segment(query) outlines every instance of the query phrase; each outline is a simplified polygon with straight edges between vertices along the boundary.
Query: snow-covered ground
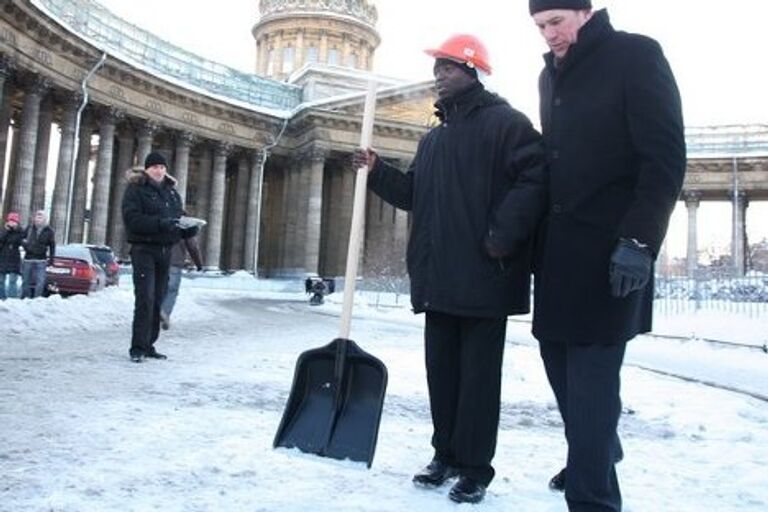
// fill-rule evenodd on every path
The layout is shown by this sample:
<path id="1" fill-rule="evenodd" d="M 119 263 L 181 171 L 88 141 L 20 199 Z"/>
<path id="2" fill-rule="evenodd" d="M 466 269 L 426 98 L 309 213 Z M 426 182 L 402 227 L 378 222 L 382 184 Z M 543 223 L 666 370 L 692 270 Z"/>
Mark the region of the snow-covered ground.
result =
<path id="1" fill-rule="evenodd" d="M 302 351 L 328 343 L 337 335 L 341 295 L 332 295 L 324 306 L 309 307 L 304 294 L 278 282 L 248 282 L 241 274 L 225 278 L 184 279 L 171 330 L 164 332 L 157 346 L 170 359 L 135 365 L 127 358 L 133 297 L 129 278 L 119 288 L 80 298 L 0 302 L 0 512 L 182 511 L 453 511 L 446 487 L 431 492 L 413 488 L 409 477 L 430 459 L 430 427 L 421 342 L 421 317 L 409 314 L 406 298 L 398 297 L 399 307 L 383 306 L 380 296 L 359 293 L 350 337 L 387 364 L 389 381 L 376 456 L 370 471 L 361 463 L 331 460 L 271 446 L 290 387 L 296 358 Z M 712 346 L 699 340 L 681 341 L 643 336 L 631 343 L 623 373 L 624 413 L 620 425 L 626 456 L 619 469 L 627 512 L 768 511 L 768 402 L 754 397 L 657 373 L 664 372 L 768 397 L 768 355 L 753 349 Z M 549 492 L 545 483 L 561 467 L 565 453 L 560 420 L 526 321 L 515 319 L 509 325 L 499 442 L 495 462 L 497 475 L 480 509 L 491 511 L 555 512 L 567 510 L 560 495 Z M 747 341 L 768 332 L 765 318 L 753 325 L 710 315 L 660 318 L 658 324 L 673 332 L 708 337 L 700 326 L 729 324 L 727 341 Z"/>

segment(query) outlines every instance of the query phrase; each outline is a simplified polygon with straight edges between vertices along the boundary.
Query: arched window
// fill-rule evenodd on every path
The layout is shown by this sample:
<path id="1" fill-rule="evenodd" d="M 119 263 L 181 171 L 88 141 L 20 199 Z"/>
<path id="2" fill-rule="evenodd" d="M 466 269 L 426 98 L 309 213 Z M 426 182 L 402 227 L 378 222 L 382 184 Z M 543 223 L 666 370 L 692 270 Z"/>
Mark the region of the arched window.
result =
<path id="1" fill-rule="evenodd" d="M 339 65 L 340 61 L 340 54 L 338 49 L 336 48 L 331 48 L 328 51 L 327 65 Z"/>
<path id="2" fill-rule="evenodd" d="M 315 63 L 319 61 L 319 52 L 318 48 L 314 45 L 310 45 L 307 50 L 307 56 L 306 61 L 309 63 Z"/>
<path id="3" fill-rule="evenodd" d="M 291 73 L 294 69 L 295 61 L 295 50 L 292 46 L 288 46 L 283 49 L 283 54 L 282 71 L 285 73 Z"/>

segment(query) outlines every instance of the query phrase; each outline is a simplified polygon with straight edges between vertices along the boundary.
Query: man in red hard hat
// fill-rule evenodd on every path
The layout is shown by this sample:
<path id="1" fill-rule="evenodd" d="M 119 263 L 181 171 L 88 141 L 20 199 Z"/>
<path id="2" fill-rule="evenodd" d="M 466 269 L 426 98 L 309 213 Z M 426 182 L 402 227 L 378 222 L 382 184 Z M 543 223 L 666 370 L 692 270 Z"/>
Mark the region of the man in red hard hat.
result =
<path id="1" fill-rule="evenodd" d="M 448 494 L 452 501 L 476 503 L 482 500 L 495 472 L 491 464 L 495 451 L 499 418 L 501 374 L 507 315 L 529 312 L 531 238 L 545 205 L 543 154 L 540 137 L 526 117 L 497 95 L 487 91 L 478 79 L 478 72 L 490 74 L 492 70 L 486 48 L 476 37 L 457 34 L 427 53 L 435 58 L 433 70 L 438 97 L 436 114 L 442 123 L 424 135 L 409 169 L 404 173 L 388 164 L 369 148 L 356 150 L 353 161 L 356 167 L 369 166 L 369 188 L 389 203 L 413 214 L 407 256 L 413 312 L 425 314 L 425 357 L 433 428 L 432 443 L 434 453 L 432 461 L 412 479 L 421 487 L 439 487 L 452 477 L 459 477 Z"/>
<path id="2" fill-rule="evenodd" d="M 568 448 L 566 467 L 549 483 L 554 490 L 564 490 L 570 512 L 619 512 L 623 505 L 615 465 L 623 455 L 616 431 L 621 411 L 620 372 L 627 342 L 639 333 L 650 331 L 653 306 L 653 261 L 663 241 L 669 219 L 683 183 L 686 155 L 681 103 L 674 76 L 659 44 L 646 36 L 613 30 L 606 10 L 592 11 L 590 0 L 529 0 L 529 12 L 550 50 L 544 57 L 545 67 L 539 79 L 542 130 L 548 153 L 550 210 L 537 241 L 533 333 L 539 341 L 541 356 L 563 420 Z"/>

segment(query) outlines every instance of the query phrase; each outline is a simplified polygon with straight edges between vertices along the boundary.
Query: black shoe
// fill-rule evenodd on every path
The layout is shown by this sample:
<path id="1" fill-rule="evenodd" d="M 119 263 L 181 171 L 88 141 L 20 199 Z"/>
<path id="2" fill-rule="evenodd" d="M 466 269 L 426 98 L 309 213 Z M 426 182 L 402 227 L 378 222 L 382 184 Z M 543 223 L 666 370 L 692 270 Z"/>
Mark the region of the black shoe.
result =
<path id="1" fill-rule="evenodd" d="M 475 504 L 480 502 L 484 499 L 486 492 L 486 486 L 468 477 L 462 476 L 452 488 L 449 493 L 449 498 L 456 503 L 468 503 Z"/>
<path id="2" fill-rule="evenodd" d="M 140 363 L 144 360 L 145 356 L 143 353 L 130 353 L 130 360 L 135 363 Z"/>
<path id="3" fill-rule="evenodd" d="M 412 480 L 414 484 L 418 486 L 432 488 L 441 486 L 449 479 L 459 475 L 456 469 L 434 458 L 427 466 L 418 473 L 413 476 Z"/>
<path id="4" fill-rule="evenodd" d="M 549 482 L 549 487 L 552 491 L 561 492 L 565 492 L 566 480 L 566 468 L 563 468 L 560 472 L 553 476 Z"/>
<path id="5" fill-rule="evenodd" d="M 156 351 L 156 350 L 152 349 L 150 352 L 146 353 L 145 357 L 150 358 L 162 360 L 166 360 L 167 356 L 163 354 Z"/>

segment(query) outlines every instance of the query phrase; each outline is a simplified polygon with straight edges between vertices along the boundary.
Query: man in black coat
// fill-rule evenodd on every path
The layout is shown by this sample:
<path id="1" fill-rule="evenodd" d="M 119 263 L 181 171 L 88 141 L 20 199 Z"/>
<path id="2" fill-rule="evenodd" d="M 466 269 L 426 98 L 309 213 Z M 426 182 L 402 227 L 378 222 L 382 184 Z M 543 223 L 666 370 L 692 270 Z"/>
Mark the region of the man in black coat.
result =
<path id="1" fill-rule="evenodd" d="M 153 152 L 146 156 L 144 167 L 129 170 L 127 174 L 128 183 L 122 201 L 122 213 L 127 235 L 127 240 L 131 245 L 131 257 L 135 302 L 130 353 L 131 361 L 140 362 L 146 358 L 167 359 L 165 355 L 156 351 L 154 345 L 158 337 L 160 328 L 160 312 L 167 285 L 172 248 L 182 237 L 190 237 L 196 234 L 198 228 L 180 229 L 179 220 L 183 212 L 181 197 L 175 189 L 176 180 L 167 173 L 167 163 L 162 154 Z"/>
<path id="2" fill-rule="evenodd" d="M 436 58 L 433 70 L 438 98 L 436 105 L 441 124 L 427 133 L 422 139 L 406 174 L 386 163 L 369 149 L 356 151 L 353 163 L 358 167 L 369 165 L 369 187 L 387 202 L 411 213 L 412 225 L 406 254 L 414 313 L 425 312 L 425 354 L 433 429 L 434 458 L 429 465 L 412 479 L 418 486 L 437 487 L 455 475 L 460 477 L 448 496 L 455 502 L 479 502 L 495 473 L 491 463 L 496 445 L 499 415 L 501 372 L 507 315 L 529 312 L 531 240 L 546 201 L 541 139 L 527 118 L 500 97 L 485 90 L 478 78 L 478 71 L 490 73 L 486 49 L 472 36 L 461 35 L 450 38 L 439 49 L 426 52 Z"/>
<path id="3" fill-rule="evenodd" d="M 34 213 L 32 221 L 25 231 L 22 243 L 24 250 L 24 258 L 22 264 L 22 285 L 21 298 L 38 298 L 44 294 L 46 283 L 46 267 L 53 264 L 56 248 L 54 231 L 48 224 L 48 220 L 45 211 L 39 210 Z"/>
<path id="4" fill-rule="evenodd" d="M 21 273 L 21 256 L 20 249 L 24 235 L 23 231 L 19 225 L 20 215 L 16 212 L 9 212 L 6 217 L 6 221 L 4 225 L 0 230 L 0 300 L 4 300 L 17 297 L 18 280 Z"/>
<path id="5" fill-rule="evenodd" d="M 570 511 L 619 511 L 623 507 L 614 464 L 623 457 L 616 430 L 620 413 L 620 371 L 627 341 L 651 328 L 653 289 L 653 262 L 660 249 L 670 217 L 682 186 L 686 162 L 684 130 L 679 93 L 672 73 L 657 41 L 643 36 L 613 30 L 605 9 L 593 13 L 589 0 L 529 0 L 530 13 L 551 51 L 544 56 L 545 66 L 539 79 L 541 125 L 548 156 L 549 180 L 549 213 L 538 236 L 535 263 L 535 292 L 533 332 L 540 343 L 540 352 L 564 422 L 568 448 L 566 468 L 549 483 L 554 489 L 564 489 Z"/>

